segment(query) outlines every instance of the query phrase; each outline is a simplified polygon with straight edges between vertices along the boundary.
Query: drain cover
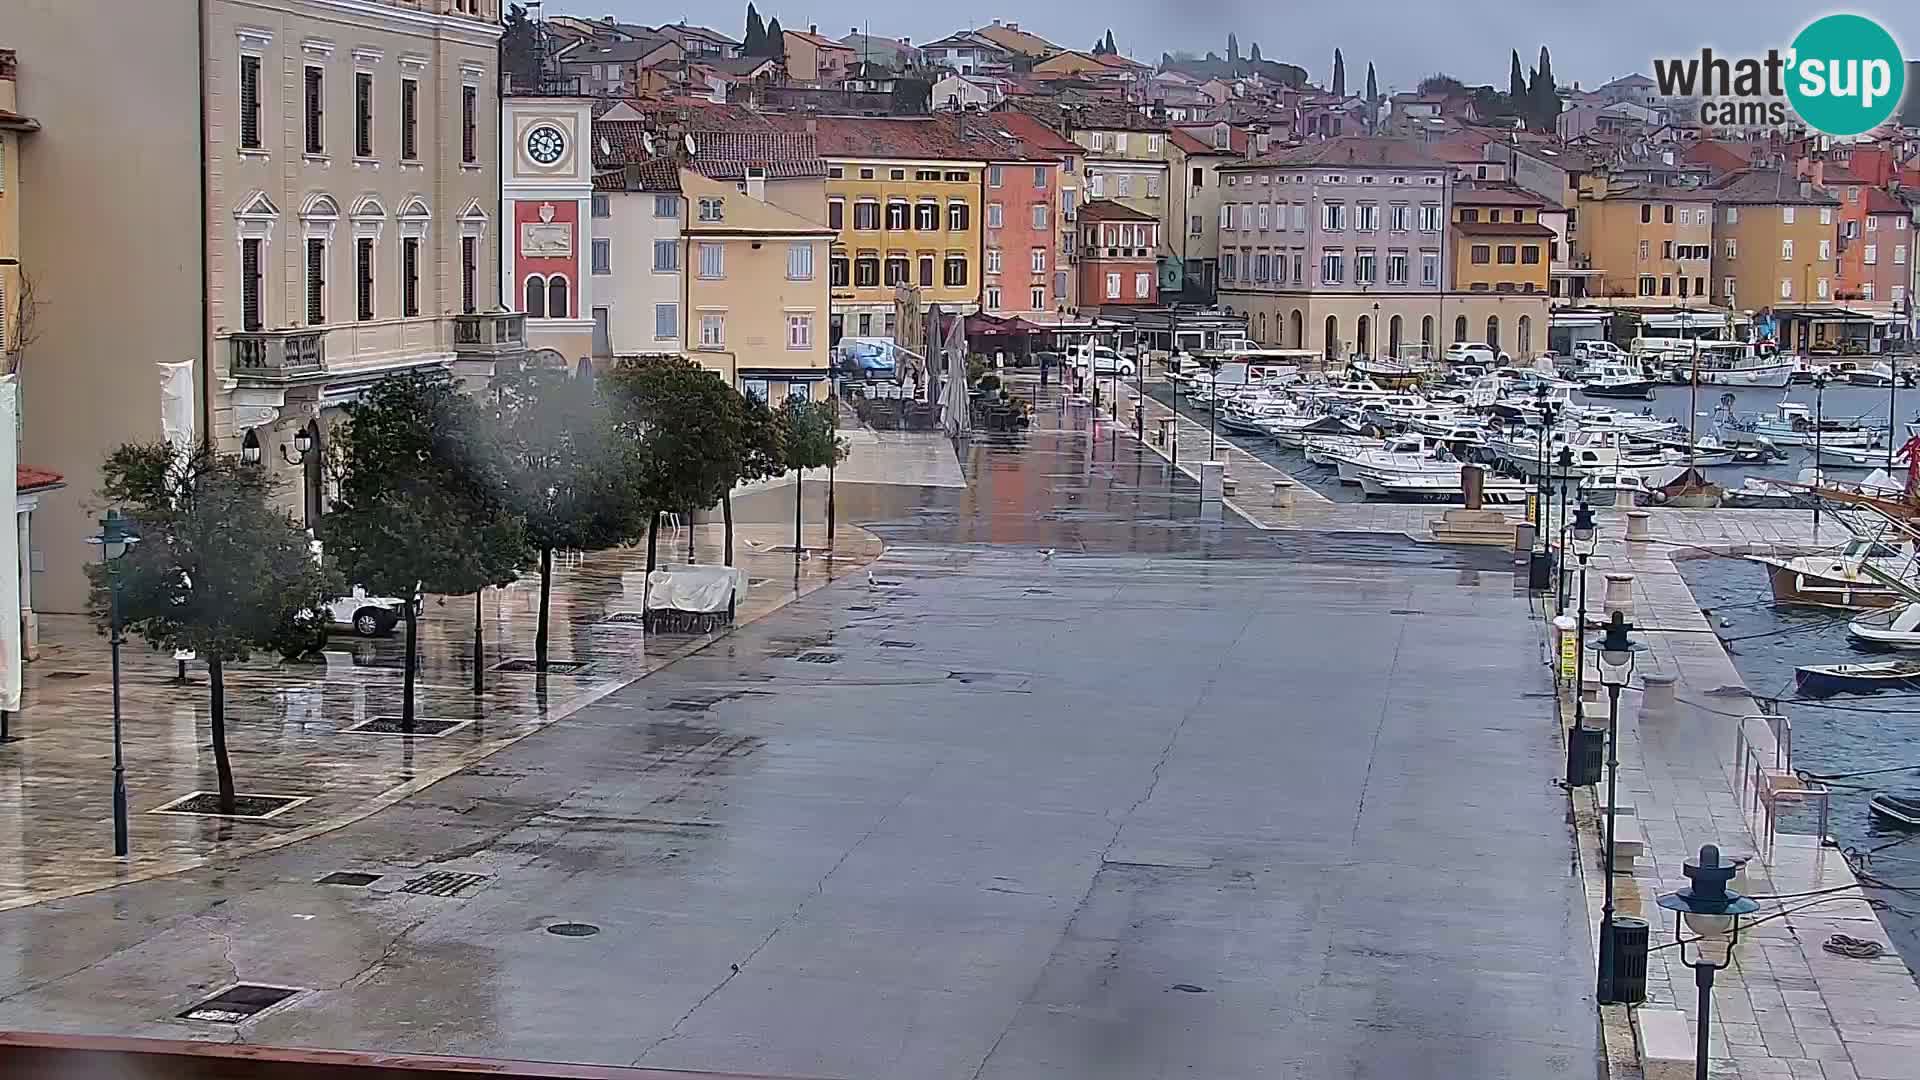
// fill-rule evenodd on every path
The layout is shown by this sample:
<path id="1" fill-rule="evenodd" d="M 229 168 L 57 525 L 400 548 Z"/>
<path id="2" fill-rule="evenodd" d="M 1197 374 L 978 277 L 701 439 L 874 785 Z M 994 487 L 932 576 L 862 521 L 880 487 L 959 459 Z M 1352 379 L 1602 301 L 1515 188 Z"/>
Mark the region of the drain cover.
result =
<path id="1" fill-rule="evenodd" d="M 536 659 L 529 657 L 521 657 L 500 661 L 488 669 L 495 672 L 512 673 L 538 673 Z M 549 660 L 547 667 L 547 674 L 571 674 L 579 671 L 586 666 L 585 662 Z"/>
<path id="2" fill-rule="evenodd" d="M 565 937 L 589 937 L 597 934 L 601 931 L 598 926 L 582 923 L 559 923 L 547 927 L 546 931 L 550 934 Z"/>
<path id="3" fill-rule="evenodd" d="M 318 880 L 316 884 L 356 887 L 364 887 L 379 879 L 382 875 L 356 872 L 342 872 L 330 873 Z"/>
<path id="4" fill-rule="evenodd" d="M 404 726 L 401 716 L 380 715 L 343 729 L 344 733 L 432 738 L 442 737 L 473 722 L 469 719 L 456 720 L 437 718 L 414 717 L 410 730 Z"/>
<path id="5" fill-rule="evenodd" d="M 408 881 L 401 887 L 400 891 L 413 894 L 440 897 L 458 897 L 466 891 L 487 881 L 487 875 L 446 871 L 433 871 Z"/>
<path id="6" fill-rule="evenodd" d="M 825 651 L 808 651 L 793 658 L 800 662 L 818 664 L 831 664 L 837 662 L 840 658 L 839 654 Z"/>
<path id="7" fill-rule="evenodd" d="M 88 678 L 90 673 L 84 671 L 62 670 L 49 672 L 42 677 L 49 680 L 74 680 Z"/>
<path id="8" fill-rule="evenodd" d="M 178 1014 L 178 1018 L 215 1023 L 239 1024 L 301 992 L 299 989 L 249 984 L 239 984 Z"/>

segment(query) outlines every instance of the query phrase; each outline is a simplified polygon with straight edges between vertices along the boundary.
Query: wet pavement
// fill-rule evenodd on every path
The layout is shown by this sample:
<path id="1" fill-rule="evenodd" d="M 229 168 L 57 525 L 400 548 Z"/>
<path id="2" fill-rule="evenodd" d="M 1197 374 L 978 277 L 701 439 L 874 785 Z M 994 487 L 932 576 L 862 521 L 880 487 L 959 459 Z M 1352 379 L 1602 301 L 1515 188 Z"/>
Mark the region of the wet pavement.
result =
<path id="1" fill-rule="evenodd" d="M 1594 1077 L 1600 1067 L 1584 913 L 1558 768 L 1550 686 L 1506 560 L 1498 553 L 1202 521 L 1191 486 L 1129 442 L 1091 441 L 1076 418 L 1043 401 L 1034 430 L 965 447 L 966 490 L 848 484 L 838 509 L 889 544 L 873 572 L 839 580 L 355 824 L 265 855 L 0 914 L 0 1026 L 837 1077 Z M 239 1028 L 169 1018 L 239 979 L 307 990 Z M 431 870 L 477 875 L 457 896 L 420 895 L 402 888 Z M 314 884 L 335 870 L 381 875 L 364 888 Z M 548 934 L 560 922 L 592 924 L 592 937 Z"/>

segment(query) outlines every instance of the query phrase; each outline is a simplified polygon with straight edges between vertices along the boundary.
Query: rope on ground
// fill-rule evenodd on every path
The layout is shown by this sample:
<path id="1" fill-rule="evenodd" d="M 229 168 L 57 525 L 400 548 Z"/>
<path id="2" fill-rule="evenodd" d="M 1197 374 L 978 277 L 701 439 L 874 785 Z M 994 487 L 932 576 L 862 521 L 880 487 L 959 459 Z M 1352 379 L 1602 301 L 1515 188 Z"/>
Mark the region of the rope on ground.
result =
<path id="1" fill-rule="evenodd" d="M 1829 952 L 1852 958 L 1865 959 L 1875 959 L 1883 955 L 1884 949 L 1879 942 L 1837 933 L 1830 936 L 1823 944 L 1823 949 Z"/>
<path id="2" fill-rule="evenodd" d="M 1840 780 L 1914 770 L 1920 770 L 1920 763 L 1841 773 L 1818 773 L 1807 770 L 1795 770 L 1797 776 L 1804 780 Z"/>

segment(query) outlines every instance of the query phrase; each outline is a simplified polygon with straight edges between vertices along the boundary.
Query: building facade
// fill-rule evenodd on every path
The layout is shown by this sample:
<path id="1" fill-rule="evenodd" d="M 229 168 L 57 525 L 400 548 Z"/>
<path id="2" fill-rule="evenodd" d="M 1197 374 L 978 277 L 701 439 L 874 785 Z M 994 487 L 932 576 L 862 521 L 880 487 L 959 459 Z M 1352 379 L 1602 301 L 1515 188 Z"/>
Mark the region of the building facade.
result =
<path id="1" fill-rule="evenodd" d="M 1406 140 L 1343 136 L 1287 150 L 1262 159 L 1220 166 L 1224 187 L 1219 217 L 1221 305 L 1247 315 L 1254 340 L 1271 346 L 1317 350 L 1331 360 L 1391 347 L 1395 342 L 1439 348 L 1448 314 L 1446 300 L 1447 223 L 1451 213 L 1452 166 Z"/>
<path id="2" fill-rule="evenodd" d="M 1099 126 L 1076 127 L 1071 138 L 1085 150 L 1084 165 L 1086 196 L 1088 200 L 1109 199 L 1149 215 L 1164 226 L 1169 225 L 1167 126 L 1125 109 L 1102 108 L 1100 115 L 1088 121 Z"/>
<path id="3" fill-rule="evenodd" d="M 992 114 L 993 130 L 1025 147 L 1025 155 L 1052 159 L 1053 237 L 1048 243 L 1051 273 L 1046 296 L 1053 316 L 1052 320 L 1035 313 L 1031 320 L 1043 323 L 1060 321 L 1079 305 L 1077 216 L 1084 199 L 1082 160 L 1084 148 L 1050 128 L 1031 115 L 1012 109 Z"/>
<path id="4" fill-rule="evenodd" d="M 1449 340 L 1479 341 L 1524 363 L 1546 348 L 1551 266 L 1558 235 L 1541 220 L 1549 208 L 1545 201 L 1517 188 L 1456 183 L 1450 232 Z"/>
<path id="5" fill-rule="evenodd" d="M 682 351 L 684 329 L 683 304 L 685 300 L 680 172 L 672 158 L 644 160 L 596 174 L 591 202 L 591 273 L 594 278 L 596 335 L 595 358 L 619 358 Z"/>
<path id="6" fill-rule="evenodd" d="M 1084 313 L 1097 313 L 1098 307 L 1129 307 L 1152 306 L 1158 303 L 1157 251 L 1160 243 L 1160 223 L 1149 214 L 1113 200 L 1093 199 L 1080 209 L 1077 226 L 1079 242 L 1079 288 Z"/>
<path id="7" fill-rule="evenodd" d="M 526 347 L 546 363 L 573 363 L 594 353 L 597 311 L 605 310 L 595 291 L 597 277 L 591 273 L 591 222 L 594 173 L 589 143 L 591 135 L 591 99 L 515 95 L 503 101 L 498 150 L 502 213 L 507 232 L 499 248 L 499 276 L 505 282 L 504 305 L 524 317 Z"/>
<path id="8" fill-rule="evenodd" d="M 1713 197 L 1702 190 L 1634 185 L 1610 190 L 1604 177 L 1589 177 L 1574 210 L 1574 232 L 1577 248 L 1596 273 L 1587 279 L 1591 297 L 1625 301 L 1631 305 L 1684 306 L 1684 300 L 1703 305 L 1709 297 L 1715 227 Z"/>
<path id="9" fill-rule="evenodd" d="M 1018 156 L 988 163 L 985 174 L 981 310 L 994 314 L 1037 318 L 1056 311 L 1058 296 L 1052 277 L 1061 261 L 1057 250 L 1059 162 L 1037 152 L 1023 152 Z"/>
<path id="10" fill-rule="evenodd" d="M 1780 305 L 1831 301 L 1835 298 L 1838 267 L 1836 244 L 1840 201 L 1808 182 L 1778 170 L 1746 169 L 1725 175 L 1702 193 L 1714 200 L 1711 285 L 1713 301 L 1734 310 L 1755 311 Z"/>

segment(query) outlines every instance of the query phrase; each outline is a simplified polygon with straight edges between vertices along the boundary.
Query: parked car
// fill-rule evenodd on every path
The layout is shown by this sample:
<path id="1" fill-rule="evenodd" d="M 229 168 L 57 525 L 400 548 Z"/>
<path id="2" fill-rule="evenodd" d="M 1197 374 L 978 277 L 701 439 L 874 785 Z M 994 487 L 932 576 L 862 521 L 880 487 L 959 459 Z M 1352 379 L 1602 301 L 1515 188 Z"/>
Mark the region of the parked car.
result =
<path id="1" fill-rule="evenodd" d="M 1471 363 L 1491 366 L 1508 363 L 1507 354 L 1497 352 L 1492 346 L 1481 343 L 1455 342 L 1446 349 L 1444 359 L 1448 364 Z"/>
<path id="2" fill-rule="evenodd" d="M 1076 363 L 1086 363 L 1090 350 L 1092 371 L 1095 376 L 1116 375 L 1123 377 L 1133 377 L 1137 370 L 1136 361 L 1132 358 L 1121 355 L 1110 347 L 1096 345 L 1091 347 L 1083 346 L 1072 355 Z"/>
<path id="3" fill-rule="evenodd" d="M 356 585 L 350 595 L 333 599 L 327 605 L 328 622 L 333 630 L 349 630 L 360 637 L 375 637 L 389 634 L 404 616 L 404 600 L 392 597 L 369 596 L 363 587 Z M 416 598 L 416 613 L 421 609 Z"/>
<path id="4" fill-rule="evenodd" d="M 1573 343 L 1572 354 L 1575 360 L 1594 360 L 1603 362 L 1624 363 L 1628 358 L 1627 352 L 1608 340 L 1581 340 Z"/>

